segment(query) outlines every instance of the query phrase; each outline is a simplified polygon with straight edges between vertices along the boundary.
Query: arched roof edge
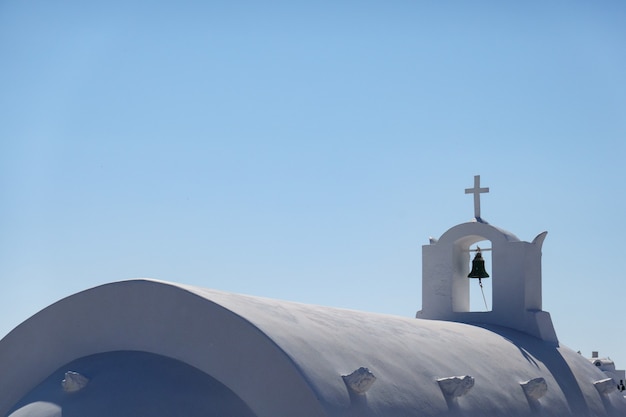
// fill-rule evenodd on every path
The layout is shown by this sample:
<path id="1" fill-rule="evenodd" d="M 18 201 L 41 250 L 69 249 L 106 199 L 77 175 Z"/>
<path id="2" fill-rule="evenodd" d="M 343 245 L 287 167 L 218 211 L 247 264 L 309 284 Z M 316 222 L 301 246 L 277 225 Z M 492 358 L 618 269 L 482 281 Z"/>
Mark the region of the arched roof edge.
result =
<path id="1" fill-rule="evenodd" d="M 519 242 L 520 240 L 516 235 L 504 229 L 494 226 L 488 223 L 475 221 L 473 222 L 467 222 L 453 226 L 441 235 L 437 242 L 440 243 L 453 243 L 460 238 L 466 236 L 473 234 L 487 238 L 491 240 L 499 240 L 507 242 Z"/>
<path id="2" fill-rule="evenodd" d="M 4 415 L 22 396 L 54 371 L 75 359 L 93 354 L 119 350 L 145 351 L 176 359 L 195 367 L 222 382 L 249 404 L 259 417 L 297 412 L 302 415 L 301 404 L 308 403 L 307 415 L 321 417 L 325 414 L 306 376 L 289 355 L 270 336 L 249 320 L 189 287 L 155 279 L 141 278 L 103 284 L 68 296 L 43 309 L 19 325 L 0 341 L 0 364 L 4 372 L 0 376 L 0 390 L 4 393 L 0 402 L 0 415 Z M 297 399 L 268 402 L 260 399 L 275 395 L 286 397 L 288 390 Z M 255 400 L 267 407 L 276 409 L 259 410 Z M 279 375 L 271 376 L 270 365 Z M 187 326 L 180 326 L 180 320 L 187 320 Z M 245 376 L 230 376 L 245 371 Z M 237 362 L 237 366 L 229 367 L 230 362 Z M 187 343 L 179 343 L 187 337 Z"/>

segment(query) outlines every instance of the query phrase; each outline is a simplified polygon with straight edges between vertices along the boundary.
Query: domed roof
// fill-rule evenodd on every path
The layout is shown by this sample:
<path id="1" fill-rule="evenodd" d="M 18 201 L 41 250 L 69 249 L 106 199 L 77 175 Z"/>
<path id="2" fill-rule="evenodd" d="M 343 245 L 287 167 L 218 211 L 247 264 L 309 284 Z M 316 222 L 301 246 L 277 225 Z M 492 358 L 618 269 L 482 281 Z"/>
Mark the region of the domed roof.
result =
<path id="1" fill-rule="evenodd" d="M 151 280 L 131 280 L 104 285 L 74 295 L 55 303 L 26 321 L 0 341 L 0 416 L 46 399 L 37 399 L 37 385 L 54 373 L 70 371 L 85 375 L 88 382 L 84 390 L 56 396 L 56 402 L 42 408 L 55 411 L 60 406 L 64 417 L 76 415 L 72 406 L 83 395 L 92 399 L 108 395 L 106 390 L 99 391 L 98 377 L 81 368 L 79 359 L 92 355 L 126 351 L 145 352 L 179 362 L 197 369 L 227 388 L 257 416 L 440 416 L 461 412 L 465 415 L 531 416 L 541 412 L 547 415 L 624 415 L 626 404 L 620 393 L 605 390 L 603 395 L 594 383 L 604 379 L 603 374 L 585 358 L 565 347 L 510 329 L 442 321 L 407 318 L 273 300 Z M 173 385 L 171 394 L 172 401 L 184 391 L 185 384 Z M 63 390 L 60 380 L 56 389 Z"/>

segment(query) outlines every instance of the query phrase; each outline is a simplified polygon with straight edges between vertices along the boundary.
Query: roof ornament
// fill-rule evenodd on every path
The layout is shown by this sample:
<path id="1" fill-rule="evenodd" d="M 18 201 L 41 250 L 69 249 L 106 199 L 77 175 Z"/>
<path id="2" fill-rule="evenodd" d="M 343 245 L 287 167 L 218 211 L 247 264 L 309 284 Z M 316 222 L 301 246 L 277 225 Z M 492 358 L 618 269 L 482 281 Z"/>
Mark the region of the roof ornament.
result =
<path id="1" fill-rule="evenodd" d="M 65 374 L 65 379 L 62 380 L 61 384 L 64 392 L 70 393 L 77 392 L 83 389 L 89 383 L 89 379 L 83 375 L 77 372 L 71 371 L 67 371 Z"/>
<path id="2" fill-rule="evenodd" d="M 358 394 L 364 394 L 372 385 L 375 382 L 376 378 L 372 372 L 367 368 L 361 367 L 348 375 L 343 375 L 342 377 L 346 385 L 353 393 Z"/>
<path id="3" fill-rule="evenodd" d="M 466 375 L 461 376 L 455 376 L 443 378 L 438 378 L 437 382 L 444 396 L 448 409 L 454 413 L 454 415 L 461 415 L 458 399 L 468 393 L 474 385 L 475 380 L 472 376 Z"/>
<path id="4" fill-rule="evenodd" d="M 521 386 L 531 409 L 537 415 L 541 414 L 541 404 L 539 400 L 547 394 L 548 387 L 544 377 L 538 377 L 526 381 L 520 382 L 520 386 Z"/>
<path id="5" fill-rule="evenodd" d="M 612 378 L 606 378 L 604 379 L 595 381 L 593 384 L 599 393 L 603 395 L 607 395 L 617 390 L 617 388 Z"/>
<path id="6" fill-rule="evenodd" d="M 442 378 L 438 378 L 437 381 L 441 390 L 445 397 L 453 398 L 460 397 L 468 393 L 474 385 L 475 379 L 467 374 L 462 376 L 457 376 Z"/>
<path id="7" fill-rule="evenodd" d="M 548 387 L 544 377 L 537 377 L 524 382 L 520 382 L 520 386 L 521 386 L 527 398 L 534 400 L 538 400 L 546 394 Z"/>
<path id="8" fill-rule="evenodd" d="M 481 188 L 480 185 L 480 175 L 474 175 L 474 187 L 465 189 L 465 194 L 473 194 L 474 198 L 474 217 L 475 221 L 482 223 L 487 223 L 481 218 L 480 205 L 480 193 L 489 193 L 489 188 L 485 187 Z"/>

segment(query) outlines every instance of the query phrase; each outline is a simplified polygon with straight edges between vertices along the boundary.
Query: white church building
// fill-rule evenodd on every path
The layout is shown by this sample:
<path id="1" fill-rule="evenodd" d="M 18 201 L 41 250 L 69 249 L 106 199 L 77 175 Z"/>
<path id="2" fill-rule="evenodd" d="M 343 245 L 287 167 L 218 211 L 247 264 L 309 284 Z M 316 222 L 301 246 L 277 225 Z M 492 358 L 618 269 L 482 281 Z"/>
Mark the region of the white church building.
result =
<path id="1" fill-rule="evenodd" d="M 475 220 L 454 226 L 422 248 L 422 308 L 415 319 L 302 304 L 223 292 L 175 283 L 141 279 L 106 284 L 66 297 L 30 317 L 0 341 L 0 417 L 218 417 L 325 417 L 536 416 L 573 417 L 626 416 L 626 400 L 613 379 L 591 361 L 558 341 L 549 313 L 542 309 L 541 250 L 546 231 L 528 242 L 483 220 L 480 215 L 480 193 L 487 191 L 476 176 L 474 187 L 465 191 L 474 194 Z M 482 271 L 476 277 L 491 282 L 492 296 L 489 311 L 470 311 L 470 285 L 477 285 L 473 267 Z M 482 267 L 476 243 L 490 260 L 489 273 Z"/>

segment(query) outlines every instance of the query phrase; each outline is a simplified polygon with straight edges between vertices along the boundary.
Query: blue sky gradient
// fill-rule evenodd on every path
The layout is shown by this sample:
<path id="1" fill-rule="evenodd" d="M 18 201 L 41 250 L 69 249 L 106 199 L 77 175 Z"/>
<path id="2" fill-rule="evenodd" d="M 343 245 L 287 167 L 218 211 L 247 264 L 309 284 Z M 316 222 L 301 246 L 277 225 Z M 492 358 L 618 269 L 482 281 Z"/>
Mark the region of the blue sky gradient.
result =
<path id="1" fill-rule="evenodd" d="M 626 368 L 623 268 L 626 202 L 625 194 L 626 118 L 626 6 L 622 1 L 438 2 L 406 1 L 224 2 L 149 2 L 7 1 L 0 3 L 0 280 L 0 338 L 28 317 L 58 299 L 99 284 L 136 277 L 148 277 L 261 296 L 413 317 L 421 304 L 421 246 L 453 226 L 473 218 L 472 197 L 464 194 L 477 173 L 491 192 L 482 197 L 482 217 L 528 241 L 547 229 L 543 253 L 544 309 L 551 312 L 560 342 L 589 356 L 592 349 L 612 357 L 620 369 Z"/>

